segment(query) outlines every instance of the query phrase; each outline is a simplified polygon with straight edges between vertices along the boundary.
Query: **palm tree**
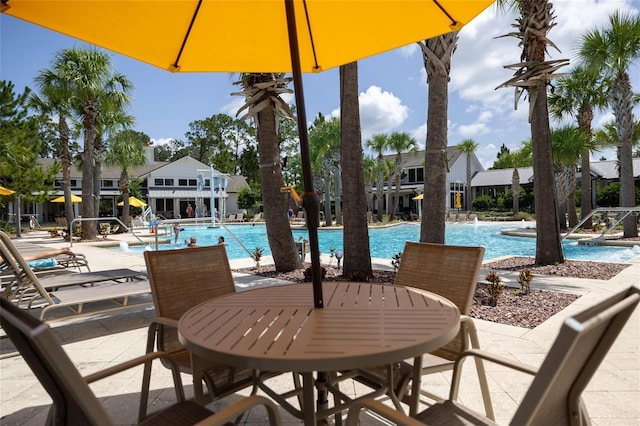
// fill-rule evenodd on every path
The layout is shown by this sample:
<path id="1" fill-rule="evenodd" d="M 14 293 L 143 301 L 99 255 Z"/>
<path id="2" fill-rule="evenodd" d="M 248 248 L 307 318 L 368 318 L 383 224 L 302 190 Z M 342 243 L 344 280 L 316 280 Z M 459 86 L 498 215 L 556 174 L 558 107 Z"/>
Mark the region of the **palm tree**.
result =
<path id="1" fill-rule="evenodd" d="M 332 178 L 339 178 L 336 163 L 339 163 L 340 139 L 340 121 L 336 118 L 327 121 L 323 115 L 319 113 L 309 131 L 309 140 L 313 167 L 318 173 L 324 185 L 325 226 L 332 226 L 331 211 L 331 184 Z M 337 204 L 339 204 L 339 184 L 337 188 L 333 185 L 336 190 L 335 198 L 336 208 L 336 218 L 338 214 Z"/>
<path id="2" fill-rule="evenodd" d="M 366 146 L 373 150 L 377 154 L 376 159 L 377 165 L 376 182 L 376 197 L 377 217 L 377 221 L 382 222 L 383 216 L 384 183 L 384 174 L 385 170 L 383 152 L 388 146 L 388 136 L 384 134 L 374 134 L 371 139 L 366 140 Z"/>
<path id="3" fill-rule="evenodd" d="M 73 48 L 63 50 L 57 53 L 53 61 L 53 70 L 60 78 L 64 78 L 65 83 L 72 94 L 71 99 L 71 107 L 77 115 L 81 117 L 84 136 L 84 145 L 82 175 L 82 212 L 84 218 L 93 218 L 97 216 L 94 198 L 100 194 L 95 194 L 94 179 L 95 146 L 97 133 L 96 123 L 101 111 L 102 102 L 106 98 L 118 97 L 128 91 L 131 86 L 122 76 L 113 73 L 110 56 L 104 52 L 94 49 Z M 89 222 L 83 228 L 83 239 L 94 239 L 97 231 L 95 223 Z"/>
<path id="4" fill-rule="evenodd" d="M 429 201 L 423 211 L 421 226 L 420 241 L 443 244 L 445 240 L 445 225 L 448 163 L 446 151 L 448 142 L 447 135 L 448 107 L 448 85 L 450 78 L 451 59 L 457 46 L 458 32 L 452 32 L 423 41 L 418 43 L 422 51 L 424 63 L 427 75 L 428 93 L 427 128 L 425 158 L 424 198 Z"/>
<path id="5" fill-rule="evenodd" d="M 567 225 L 565 218 L 566 213 L 568 213 L 569 223 L 570 228 L 578 224 L 575 208 L 576 174 L 576 166 L 581 153 L 584 150 L 590 151 L 588 140 L 584 133 L 576 127 L 572 126 L 565 126 L 558 129 L 551 130 L 554 164 L 556 179 L 556 188 L 559 210 L 559 225 L 561 229 L 566 229 Z"/>
<path id="6" fill-rule="evenodd" d="M 574 115 L 579 128 L 590 140 L 592 133 L 591 125 L 594 115 L 594 108 L 601 109 L 607 105 L 607 99 L 604 83 L 599 73 L 593 69 L 587 69 L 581 66 L 576 66 L 569 75 L 558 79 L 554 92 L 549 97 L 550 112 L 553 117 L 560 119 L 566 116 Z M 589 215 L 592 209 L 592 190 L 590 168 L 590 150 L 586 147 L 580 154 L 581 162 L 581 218 L 583 219 Z M 583 225 L 584 229 L 592 229 L 592 221 L 590 217 Z"/>
<path id="7" fill-rule="evenodd" d="M 69 101 L 72 93 L 64 76 L 59 76 L 54 70 L 48 69 L 44 69 L 39 72 L 35 79 L 40 94 L 31 93 L 30 102 L 31 107 L 42 114 L 49 115 L 57 115 L 58 119 L 58 131 L 60 146 L 59 157 L 62 169 L 62 188 L 65 199 L 65 206 L 64 208 L 66 221 L 69 226 L 74 218 L 73 205 L 71 201 L 70 169 L 71 163 L 71 152 L 69 143 L 70 133 L 68 123 L 68 119 L 71 115 L 71 106 Z"/>
<path id="8" fill-rule="evenodd" d="M 533 148 L 534 190 L 536 222 L 536 264 L 545 265 L 565 262 L 560 239 L 560 230 L 558 224 L 557 202 L 555 198 L 553 164 L 551 149 L 551 141 L 546 87 L 551 79 L 556 77 L 554 71 L 567 64 L 568 60 L 545 61 L 547 46 L 555 46 L 546 36 L 555 24 L 552 4 L 546 0 L 499 0 L 498 4 L 503 6 L 508 4 L 516 8 L 520 15 L 514 27 L 518 30 L 508 35 L 518 38 L 523 49 L 520 63 L 507 66 L 516 70 L 514 77 L 498 87 L 515 86 L 517 99 L 527 90 L 530 104 L 529 115 Z"/>
<path id="9" fill-rule="evenodd" d="M 388 142 L 388 146 L 396 152 L 395 161 L 395 168 L 394 172 L 395 182 L 395 195 L 392 208 L 390 214 L 390 219 L 394 219 L 398 207 L 400 194 L 401 178 L 403 169 L 402 164 L 402 153 L 415 153 L 417 150 L 417 141 L 405 132 L 393 132 L 389 137 Z"/>
<path id="10" fill-rule="evenodd" d="M 500 152 L 498 161 L 495 162 L 493 168 L 497 169 L 506 168 L 513 168 L 511 189 L 512 193 L 512 209 L 514 214 L 519 213 L 520 181 L 518 168 L 529 167 L 532 165 L 532 146 L 530 140 L 524 140 L 521 148 L 512 152 L 503 145 L 504 149 Z"/>
<path id="11" fill-rule="evenodd" d="M 377 177 L 377 162 L 374 158 L 369 156 L 365 156 L 362 161 L 363 165 L 364 179 L 364 184 L 365 192 L 367 195 L 367 211 L 373 212 L 374 207 L 373 200 L 373 196 L 374 192 L 373 189 L 375 185 L 375 181 Z"/>
<path id="12" fill-rule="evenodd" d="M 341 143 L 340 154 L 342 166 L 341 182 L 344 194 L 348 195 L 343 199 L 344 215 L 343 240 L 344 244 L 343 274 L 347 279 L 365 281 L 373 276 L 370 253 L 368 228 L 366 215 L 367 209 L 367 199 L 365 189 L 365 179 L 359 109 L 358 92 L 358 74 L 357 61 L 340 67 L 340 94 L 341 118 L 340 139 Z"/>
<path id="13" fill-rule="evenodd" d="M 106 97 L 101 99 L 101 112 L 96 122 L 96 135 L 94 147 L 94 165 L 93 169 L 94 183 L 94 193 L 97 195 L 94 198 L 94 207 L 95 211 L 99 216 L 100 208 L 100 199 L 101 185 L 102 165 L 108 148 L 104 142 L 104 139 L 109 137 L 119 131 L 130 128 L 134 123 L 134 117 L 126 114 L 123 108 L 126 106 L 119 103 L 115 103 L 110 99 Z"/>
<path id="14" fill-rule="evenodd" d="M 478 147 L 477 143 L 471 139 L 466 139 L 456 146 L 456 150 L 464 154 L 466 159 L 466 176 L 465 205 L 466 210 L 471 210 L 471 181 L 472 177 L 471 162 L 471 155 L 474 154 Z"/>
<path id="15" fill-rule="evenodd" d="M 109 165 L 121 167 L 121 175 L 119 181 L 119 185 L 123 198 L 123 208 L 122 221 L 128 226 L 130 222 L 129 215 L 129 187 L 130 183 L 129 172 L 131 168 L 144 165 L 146 160 L 145 146 L 150 145 L 150 138 L 146 134 L 132 130 L 124 130 L 114 135 L 105 156 L 105 163 Z"/>
<path id="16" fill-rule="evenodd" d="M 233 83 L 241 86 L 243 91 L 232 94 L 245 96 L 245 103 L 238 113 L 247 110 L 246 114 L 239 119 L 253 118 L 256 124 L 264 214 L 268 239 L 276 270 L 283 272 L 291 271 L 302 267 L 302 262 L 298 254 L 287 216 L 288 206 L 288 197 L 280 191 L 283 185 L 283 178 L 277 130 L 279 120 L 283 118 L 292 118 L 292 112 L 280 96 L 285 93 L 293 92 L 287 87 L 291 79 L 285 78 L 284 74 L 258 73 L 246 73 L 241 75 L 240 81 Z"/>
<path id="17" fill-rule="evenodd" d="M 578 53 L 585 67 L 595 69 L 612 79 L 613 83 L 610 93 L 610 102 L 615 118 L 620 147 L 620 207 L 635 207 L 635 191 L 632 154 L 633 154 L 632 141 L 635 122 L 633 114 L 633 93 L 628 71 L 632 63 L 640 57 L 640 17 L 617 11 L 609 19 L 609 26 L 601 31 L 595 30 L 588 31 L 582 38 L 582 42 Z M 636 214 L 631 214 L 624 220 L 623 233 L 625 238 L 638 237 L 638 231 Z"/>

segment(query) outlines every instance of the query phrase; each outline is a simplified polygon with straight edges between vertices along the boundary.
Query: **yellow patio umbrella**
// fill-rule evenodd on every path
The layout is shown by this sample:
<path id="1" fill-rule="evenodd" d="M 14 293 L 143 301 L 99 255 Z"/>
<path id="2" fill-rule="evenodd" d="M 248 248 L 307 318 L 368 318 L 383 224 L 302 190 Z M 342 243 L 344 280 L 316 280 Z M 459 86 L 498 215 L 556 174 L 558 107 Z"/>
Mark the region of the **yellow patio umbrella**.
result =
<path id="1" fill-rule="evenodd" d="M 456 209 L 460 209 L 462 207 L 461 202 L 461 193 L 459 192 L 458 191 L 455 195 L 455 207 Z"/>
<path id="2" fill-rule="evenodd" d="M 14 191 L 9 189 L 2 186 L 0 186 L 0 195 L 6 196 L 4 195 L 10 195 L 16 192 Z"/>
<path id="3" fill-rule="evenodd" d="M 292 72 L 296 102 L 304 187 L 303 206 L 309 218 L 318 218 L 319 202 L 314 190 L 301 73 L 323 71 L 408 44 L 460 29 L 491 4 L 493 0 L 198 0 L 134 0 L 124 1 L 30 0 L 2 0 L 0 12 L 22 19 L 125 55 L 173 72 Z M 308 225 L 315 307 L 323 307 L 317 221 L 309 220 Z"/>
<path id="4" fill-rule="evenodd" d="M 63 203 L 65 202 L 65 198 L 64 195 L 62 196 L 60 196 L 52 200 L 50 200 L 50 202 L 55 203 Z M 76 195 L 72 194 L 71 197 L 71 202 L 74 203 L 78 203 L 82 202 L 82 198 Z"/>
<path id="5" fill-rule="evenodd" d="M 412 200 L 423 200 L 424 198 L 424 194 L 420 194 L 412 198 Z"/>
<path id="6" fill-rule="evenodd" d="M 147 203 L 133 196 L 129 196 L 129 204 L 130 206 L 142 208 L 147 206 Z M 122 201 L 117 204 L 119 206 L 124 206 L 124 201 Z"/>

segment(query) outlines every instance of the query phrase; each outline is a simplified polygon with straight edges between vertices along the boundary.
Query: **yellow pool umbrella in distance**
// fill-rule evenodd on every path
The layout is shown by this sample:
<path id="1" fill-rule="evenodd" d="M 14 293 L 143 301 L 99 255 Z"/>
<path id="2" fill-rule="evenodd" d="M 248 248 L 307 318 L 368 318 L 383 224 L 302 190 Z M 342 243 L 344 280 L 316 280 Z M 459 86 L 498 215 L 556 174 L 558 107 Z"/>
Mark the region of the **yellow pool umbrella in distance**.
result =
<path id="1" fill-rule="evenodd" d="M 129 196 L 129 204 L 130 206 L 142 208 L 147 206 L 147 203 L 133 196 Z M 120 206 L 124 206 L 124 201 L 121 201 L 116 205 Z"/>
<path id="2" fill-rule="evenodd" d="M 456 200 L 455 201 L 455 207 L 456 209 L 460 209 L 462 207 L 461 202 L 461 193 L 459 192 L 458 191 L 455 195 Z"/>
<path id="3" fill-rule="evenodd" d="M 62 196 L 60 196 L 52 200 L 50 200 L 50 202 L 55 203 L 63 203 L 65 202 L 65 198 L 64 195 Z M 78 203 L 82 202 L 82 198 L 76 195 L 72 194 L 71 197 L 71 202 L 74 203 Z"/>
<path id="4" fill-rule="evenodd" d="M 2 186 L 0 186 L 0 195 L 7 196 L 5 195 L 10 195 L 16 192 L 14 191 L 9 189 Z"/>
<path id="5" fill-rule="evenodd" d="M 412 200 L 423 200 L 424 198 L 424 194 L 420 194 L 412 198 Z"/>
<path id="6" fill-rule="evenodd" d="M 320 257 L 318 238 L 319 199 L 314 190 L 302 80 L 302 72 L 320 72 L 383 52 L 461 29 L 495 0 L 417 0 L 400 2 L 396 0 L 270 0 L 225 0 L 123 1 L 117 2 L 64 0 L 44 1 L 4 0 L 0 5 L 1 12 L 125 55 L 173 72 L 229 72 L 262 73 L 292 72 L 296 102 L 304 189 L 303 206 L 307 214 L 312 267 L 311 271 L 315 308 L 323 307 Z M 264 25 L 238 25 L 239 20 L 245 23 L 268 23 Z"/>

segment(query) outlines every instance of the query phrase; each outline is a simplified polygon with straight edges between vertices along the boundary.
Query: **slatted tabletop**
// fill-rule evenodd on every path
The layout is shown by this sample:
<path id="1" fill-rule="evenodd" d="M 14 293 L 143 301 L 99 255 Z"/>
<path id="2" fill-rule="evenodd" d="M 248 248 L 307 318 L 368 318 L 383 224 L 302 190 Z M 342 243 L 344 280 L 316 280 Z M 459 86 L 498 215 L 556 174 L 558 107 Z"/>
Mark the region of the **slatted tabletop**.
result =
<path id="1" fill-rule="evenodd" d="M 324 309 L 314 309 L 312 284 L 298 284 L 270 287 L 235 293 L 205 302 L 189 310 L 179 321 L 180 341 L 193 352 L 201 357 L 214 359 L 222 363 L 266 371 L 295 371 L 300 372 L 331 371 L 378 366 L 420 355 L 438 348 L 453 338 L 459 330 L 459 311 L 451 302 L 432 293 L 420 292 L 401 286 L 346 282 L 323 282 L 325 305 Z"/>

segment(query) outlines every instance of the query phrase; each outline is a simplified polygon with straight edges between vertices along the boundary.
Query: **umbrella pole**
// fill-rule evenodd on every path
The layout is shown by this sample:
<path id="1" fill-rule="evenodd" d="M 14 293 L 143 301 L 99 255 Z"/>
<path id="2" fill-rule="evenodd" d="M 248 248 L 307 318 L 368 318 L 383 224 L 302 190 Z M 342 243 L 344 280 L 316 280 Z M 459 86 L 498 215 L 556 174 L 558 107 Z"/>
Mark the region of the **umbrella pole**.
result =
<path id="1" fill-rule="evenodd" d="M 314 307 L 323 309 L 322 279 L 318 238 L 319 216 L 319 200 L 313 186 L 313 179 L 310 155 L 308 134 L 306 124 L 306 115 L 300 62 L 293 0 L 285 0 L 285 4 L 291 56 L 293 80 L 297 111 L 297 118 L 299 134 L 304 187 L 303 204 L 307 219 L 307 225 L 309 236 L 310 252 L 312 265 L 311 269 L 314 297 Z"/>
<path id="2" fill-rule="evenodd" d="M 319 200 L 313 186 L 313 179 L 310 155 L 308 135 L 306 124 L 306 112 L 304 98 L 301 67 L 300 63 L 294 5 L 292 0 L 285 0 L 285 5 L 291 57 L 294 88 L 297 110 L 297 118 L 299 134 L 303 176 L 304 192 L 302 205 L 305 211 L 309 238 L 311 261 L 311 271 L 315 308 L 323 308 L 322 281 L 318 236 L 319 218 Z M 318 372 L 316 382 L 318 391 L 317 398 L 317 413 L 324 409 L 328 406 L 327 390 L 325 386 L 327 377 L 325 372 Z"/>

